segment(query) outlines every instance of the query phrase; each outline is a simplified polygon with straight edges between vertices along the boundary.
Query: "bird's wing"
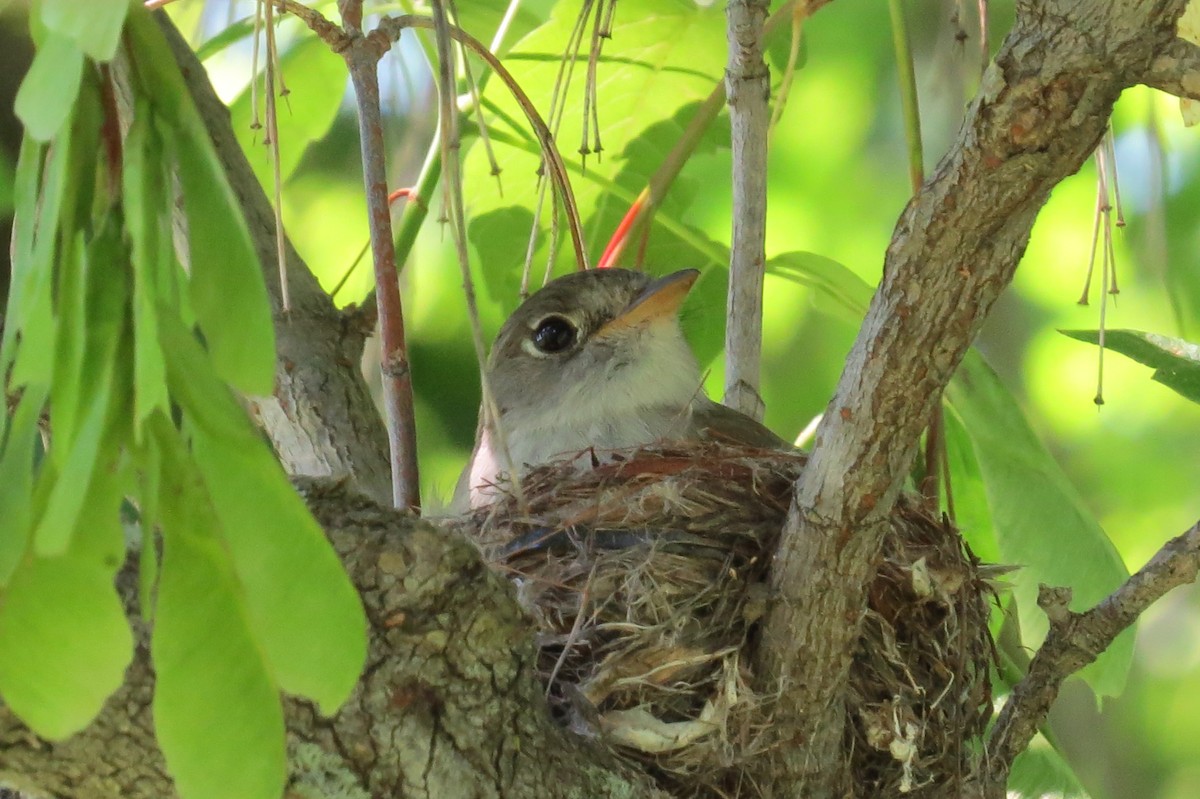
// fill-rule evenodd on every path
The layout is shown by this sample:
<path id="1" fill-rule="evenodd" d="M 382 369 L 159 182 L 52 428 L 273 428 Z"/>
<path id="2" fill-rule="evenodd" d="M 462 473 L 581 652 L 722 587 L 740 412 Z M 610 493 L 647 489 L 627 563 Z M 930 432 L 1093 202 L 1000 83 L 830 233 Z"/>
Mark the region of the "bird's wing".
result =
<path id="1" fill-rule="evenodd" d="M 789 450 L 794 449 L 793 445 L 777 435 L 764 425 L 744 414 L 721 404 L 706 399 L 693 407 L 693 424 L 701 437 L 710 440 L 741 444 L 766 449 Z"/>

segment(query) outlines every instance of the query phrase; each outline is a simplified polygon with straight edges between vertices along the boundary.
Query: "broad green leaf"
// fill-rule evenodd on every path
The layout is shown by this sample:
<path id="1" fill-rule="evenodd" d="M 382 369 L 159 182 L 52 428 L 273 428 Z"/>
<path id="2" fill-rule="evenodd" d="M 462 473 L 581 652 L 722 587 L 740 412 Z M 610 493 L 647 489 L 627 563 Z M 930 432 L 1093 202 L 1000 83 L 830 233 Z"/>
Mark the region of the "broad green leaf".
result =
<path id="1" fill-rule="evenodd" d="M 82 422 L 80 410 L 80 386 L 87 332 L 87 248 L 81 231 L 73 237 L 73 245 L 59 258 L 57 295 L 55 305 L 55 346 L 51 387 L 51 406 L 56 447 L 66 449 L 74 442 L 77 424 Z"/>
<path id="2" fill-rule="evenodd" d="M 42 556 L 61 555 L 67 548 L 85 505 L 86 488 L 90 483 L 100 454 L 101 444 L 108 425 L 108 419 L 114 391 L 110 383 L 99 395 L 94 397 L 69 452 L 61 462 L 60 473 L 45 468 L 41 474 L 41 482 L 53 481 L 45 507 L 45 511 L 37 523 L 34 539 L 35 551 Z"/>
<path id="3" fill-rule="evenodd" d="M 0 693 L 8 706 L 40 736 L 59 740 L 83 728 L 92 720 L 110 694 L 120 686 L 133 649 L 132 635 L 113 585 L 113 568 L 74 553 L 57 557 L 35 557 L 25 560 L 14 574 L 0 601 L 0 651 L 6 653 L 0 660 Z"/>
<path id="4" fill-rule="evenodd" d="M 157 24 L 141 10 L 131 11 L 127 26 L 140 79 L 155 111 L 162 114 L 170 130 L 164 137 L 164 144 L 173 147 L 188 225 L 191 306 L 204 333 L 211 359 L 221 377 L 244 393 L 264 395 L 272 392 L 274 371 L 274 337 L 270 305 L 260 265 L 241 210 L 199 114 L 195 108 Z"/>
<path id="5" fill-rule="evenodd" d="M 0 452 L 0 519 L 4 519 L 3 532 L 0 536 L 0 588 L 7 583 L 25 552 L 31 532 L 32 521 L 31 500 L 33 489 L 35 446 L 40 435 L 38 425 L 48 392 L 44 386 L 26 386 L 2 440 L 3 448 Z"/>
<path id="6" fill-rule="evenodd" d="M 219 517 L 257 638 L 284 689 L 313 698 L 329 713 L 345 699 L 356 682 L 366 653 L 365 623 L 359 599 L 325 537 L 292 488 L 264 441 L 256 434 L 231 392 L 214 377 L 193 337 L 174 323 L 163 327 L 163 341 L 174 355 L 167 365 L 169 384 L 189 423 L 195 459 Z"/>
<path id="7" fill-rule="evenodd" d="M 54 323 L 52 306 L 53 264 L 57 246 L 60 211 L 69 174 L 70 148 L 68 139 L 50 148 L 44 164 L 39 188 L 37 177 L 41 147 L 23 147 L 18 173 L 19 190 L 24 198 L 26 190 L 36 192 L 32 205 L 35 214 L 24 223 L 15 221 L 12 279 L 4 332 L 4 362 L 15 361 L 9 381 L 12 388 L 33 383 L 49 385 L 51 378 L 54 337 Z M 14 348 L 18 332 L 21 341 L 19 354 Z M 27 231 L 24 226 L 35 219 Z M 25 178 L 32 181 L 27 187 Z"/>
<path id="8" fill-rule="evenodd" d="M 125 142 L 123 173 L 123 195 L 127 218 L 126 222 L 132 250 L 133 282 L 134 373 L 134 431 L 140 441 L 141 422 L 157 409 L 169 408 L 162 349 L 158 337 L 157 309 L 160 303 L 170 309 L 174 304 L 169 292 L 160 290 L 157 278 L 163 271 L 176 269 L 173 254 L 161 244 L 168 233 L 164 225 L 166 215 L 162 211 L 167 205 L 167 179 L 164 150 L 158 137 L 149 104 L 143 101 L 138 106 Z M 166 256 L 170 263 L 157 263 Z"/>
<path id="9" fill-rule="evenodd" d="M 162 489 L 163 547 L 151 650 L 156 672 L 154 719 L 157 738 L 180 795 L 189 799 L 279 799 L 285 779 L 284 727 L 278 691 L 260 647 L 256 643 L 229 556 L 215 531 L 219 529 L 210 501 L 176 433 L 160 413 L 155 415 L 155 438 L 165 451 Z"/>
<path id="10" fill-rule="evenodd" d="M 562 101 L 562 124 L 557 140 L 573 177 L 576 197 L 583 215 L 588 249 L 594 260 L 628 208 L 685 129 L 699 104 L 721 80 L 725 64 L 723 10 L 678 0 L 647 0 L 616 15 L 612 39 L 606 42 L 597 75 L 606 97 L 598 110 L 604 153 L 583 159 L 578 155 L 584 106 L 581 71 Z M 541 154 L 531 145 L 523 114 L 500 80 L 489 80 L 484 97 L 495 111 L 486 114 L 495 136 L 497 159 L 504 167 L 502 197 L 481 146 L 472 148 L 464 166 L 472 219 L 469 234 L 478 251 L 491 250 L 507 267 L 500 273 L 484 271 L 484 284 L 493 299 L 513 297 L 528 238 L 528 229 L 512 227 L 499 236 L 487 235 L 475 220 L 510 207 L 534 208 L 537 196 L 535 178 Z M 574 23 L 577 9 L 559 3 L 550 20 L 516 45 L 504 61 L 542 115 L 548 115 L 564 44 Z M 696 234 L 681 220 L 689 195 L 704 188 L 688 180 L 686 171 L 665 196 L 648 243 L 645 263 L 700 267 L 721 263 L 719 250 L 711 250 L 706 236 Z M 703 135 L 697 150 L 713 150 L 724 135 L 714 126 Z M 541 269 L 546 257 L 544 244 L 535 258 L 535 269 Z M 563 230 L 563 259 L 569 260 L 570 248 Z M 548 207 L 541 220 L 548 222 Z"/>
<path id="11" fill-rule="evenodd" d="M 968 430 L 952 404 L 944 403 L 944 420 L 947 448 L 947 458 L 951 473 L 951 490 L 953 494 L 955 522 L 972 551 L 985 563 L 997 564 L 1003 562 L 989 508 L 984 480 Z"/>
<path id="12" fill-rule="evenodd" d="M 271 309 L 260 266 L 238 205 L 208 144 L 185 134 L 174 142 L 178 152 L 178 169 L 189 229 L 190 271 L 189 294 L 192 308 L 204 333 L 213 364 L 222 378 L 245 393 L 267 395 L 273 391 L 275 353 Z"/>
<path id="13" fill-rule="evenodd" d="M 496 55 L 503 55 L 522 37 L 547 20 L 557 0 L 530 0 L 513 6 L 508 0 L 474 0 L 470 3 L 465 3 L 456 9 L 458 25 L 489 46 L 503 17 L 515 10 L 509 22 L 505 38 Z"/>
<path id="14" fill-rule="evenodd" d="M 279 140 L 281 181 L 286 181 L 298 164 L 309 144 L 325 135 L 333 123 L 345 92 L 347 80 L 347 68 L 344 60 L 316 36 L 307 36 L 281 56 L 280 70 L 292 88 L 286 99 L 278 98 L 276 103 Z M 248 87 L 230 106 L 231 125 L 260 183 L 273 192 L 274 179 L 270 147 L 266 145 L 265 105 L 260 87 L 257 99 L 260 106 L 256 117 L 252 103 L 253 92 Z M 251 129 L 254 118 L 260 119 L 261 129 Z"/>
<path id="15" fill-rule="evenodd" d="M 1035 602 L 1039 584 L 1071 587 L 1074 597 L 1072 608 L 1083 609 L 1093 606 L 1126 580 L 1128 572 L 1110 540 L 1086 508 L 1071 483 L 1028 424 L 1015 399 L 978 353 L 970 350 L 949 388 L 948 397 L 969 433 L 984 480 L 1000 554 L 1005 563 L 1021 567 L 1009 576 L 1018 605 L 1020 627 L 1027 646 L 1037 647 L 1048 629 L 1046 618 Z M 1122 633 L 1108 650 L 1081 673 L 1098 696 L 1115 696 L 1123 689 L 1132 656 L 1133 629 Z"/>
<path id="16" fill-rule="evenodd" d="M 1058 799 L 1088 799 L 1089 795 L 1082 786 L 1071 767 L 1057 750 L 1039 734 L 1035 736 L 1029 747 L 1018 755 L 1013 763 L 1007 787 L 1010 799 L 1042 799 L 1049 796 Z"/>
<path id="17" fill-rule="evenodd" d="M 812 252 L 788 252 L 772 258 L 765 264 L 768 272 L 784 277 L 814 289 L 814 300 L 822 307 L 855 324 L 859 323 L 866 311 L 874 289 L 849 268 L 834 260 Z"/>
<path id="18" fill-rule="evenodd" d="M 234 22 L 215 35 L 204 41 L 196 50 L 196 57 L 202 62 L 223 51 L 232 45 L 251 36 L 254 30 L 254 17 L 245 17 Z"/>
<path id="19" fill-rule="evenodd" d="M 0 215 L 11 216 L 15 208 L 15 177 L 13 165 L 6 154 L 0 156 Z"/>
<path id="20" fill-rule="evenodd" d="M 75 0 L 42 0 L 40 5 L 42 21 L 47 28 L 73 41 L 91 59 L 104 62 L 111 60 L 115 54 L 125 16 L 131 5 L 130 0 L 90 0 L 84 5 Z"/>
<path id="21" fill-rule="evenodd" d="M 78 396 L 69 398 L 78 402 L 79 420 L 70 424 L 74 435 L 59 442 L 57 438 L 50 452 L 55 468 L 42 471 L 38 493 L 46 498 L 44 511 L 36 523 L 35 550 L 41 555 L 60 555 L 68 545 L 85 506 L 84 497 L 96 471 L 106 434 L 113 432 L 113 424 L 124 425 L 126 358 L 118 359 L 125 322 L 128 285 L 127 267 L 128 257 L 121 239 L 118 215 L 103 217 L 93 240 L 87 246 L 86 295 L 83 323 L 86 329 L 83 356 L 78 366 Z M 52 392 L 51 419 L 55 424 L 64 413 L 74 412 L 74 407 L 60 408 L 53 403 L 64 395 Z M 109 435 L 112 451 L 117 450 L 116 436 Z"/>
<path id="22" fill-rule="evenodd" d="M 193 437 L 194 457 L 209 489 L 222 525 L 255 634 L 283 690 L 313 698 L 325 713 L 332 713 L 349 695 L 357 681 L 366 653 L 365 621 L 359 598 L 324 534 L 285 477 L 263 441 L 248 445 L 212 437 L 197 429 Z"/>
<path id="23" fill-rule="evenodd" d="M 1105 346 L 1155 370 L 1152 379 L 1163 384 L 1195 403 L 1200 403 L 1200 346 L 1183 340 L 1140 331 L 1119 329 L 1105 331 Z M 1061 330 L 1064 335 L 1082 341 L 1099 345 L 1099 330 Z"/>
<path id="24" fill-rule="evenodd" d="M 48 141 L 61 129 L 69 116 L 79 88 L 83 66 L 83 54 L 73 40 L 56 33 L 49 33 L 39 46 L 33 62 L 18 91 L 14 106 L 15 113 L 24 125 L 27 133 L 38 141 Z"/>

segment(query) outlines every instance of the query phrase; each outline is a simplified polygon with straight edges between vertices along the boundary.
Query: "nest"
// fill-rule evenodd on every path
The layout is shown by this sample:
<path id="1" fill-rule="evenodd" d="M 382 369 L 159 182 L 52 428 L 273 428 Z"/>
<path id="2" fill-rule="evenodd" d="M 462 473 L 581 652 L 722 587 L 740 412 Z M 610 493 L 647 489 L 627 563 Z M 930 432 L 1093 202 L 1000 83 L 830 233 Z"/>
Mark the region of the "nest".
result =
<path id="1" fill-rule="evenodd" d="M 498 485 L 494 503 L 474 512 L 465 525 L 493 567 L 509 575 L 536 624 L 540 671 L 555 713 L 571 730 L 603 739 L 624 757 L 638 761 L 665 788 L 680 796 L 753 796 L 753 760 L 789 737 L 771 723 L 771 701 L 751 668 L 758 622 L 767 608 L 766 570 L 788 510 L 792 485 L 806 461 L 802 454 L 708 444 L 643 450 L 583 469 L 570 462 L 540 467 L 522 479 L 520 499 Z M 988 588 L 977 563 L 953 528 L 928 516 L 914 499 L 901 498 L 885 541 L 852 669 L 845 733 L 859 796 L 924 795 L 972 773 L 978 748 L 968 742 L 981 733 L 991 711 L 988 671 L 993 651 L 988 629 Z"/>

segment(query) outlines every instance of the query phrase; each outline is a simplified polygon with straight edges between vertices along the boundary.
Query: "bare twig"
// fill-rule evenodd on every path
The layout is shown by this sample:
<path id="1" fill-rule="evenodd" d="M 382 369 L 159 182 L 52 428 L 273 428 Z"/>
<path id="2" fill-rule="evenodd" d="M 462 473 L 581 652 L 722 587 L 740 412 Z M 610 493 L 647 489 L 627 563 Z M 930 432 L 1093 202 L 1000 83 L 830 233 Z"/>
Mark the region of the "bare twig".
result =
<path id="1" fill-rule="evenodd" d="M 1027 674 L 1014 688 L 991 733 L 988 745 L 988 770 L 984 796 L 1004 798 L 1007 779 L 1013 760 L 1028 744 L 1047 714 L 1064 680 L 1093 661 L 1152 604 L 1173 588 L 1195 581 L 1200 567 L 1200 521 L 1187 531 L 1166 543 L 1151 560 L 1108 597 L 1089 610 L 1078 614 L 1069 610 L 1070 590 L 1041 587 L 1038 601 L 1050 619 L 1050 628 L 1045 640 L 1030 664 Z"/>
<path id="2" fill-rule="evenodd" d="M 273 183 L 273 204 L 276 232 L 276 252 L 280 283 L 282 308 L 285 313 L 291 310 L 291 303 L 286 262 L 286 246 L 282 214 L 282 182 L 278 125 L 278 110 L 276 100 L 276 81 L 279 56 L 276 44 L 273 6 L 267 2 L 264 6 L 263 25 L 266 43 L 265 90 L 267 141 L 271 156 Z M 256 81 L 252 75 L 252 85 Z M 279 75 L 281 86 L 283 78 Z"/>
<path id="3" fill-rule="evenodd" d="M 369 40 L 352 34 L 361 22 L 361 4 L 346 0 L 339 4 L 348 31 L 352 32 L 350 44 L 344 53 L 355 90 L 360 120 L 360 138 L 374 267 L 380 336 L 384 403 L 388 426 L 392 476 L 393 502 L 396 507 L 419 510 L 420 502 L 411 370 L 408 361 L 403 314 L 392 233 L 377 70 L 379 51 Z"/>
<path id="4" fill-rule="evenodd" d="M 763 26 L 770 8 L 767 0 L 731 0 L 727 7 L 727 35 L 729 51 L 726 85 L 730 115 L 732 150 L 732 233 L 728 298 L 726 316 L 726 365 L 724 403 L 760 421 L 765 407 L 760 394 L 763 283 L 765 262 L 767 142 L 770 120 L 769 100 L 770 88 L 769 72 L 763 58 Z"/>

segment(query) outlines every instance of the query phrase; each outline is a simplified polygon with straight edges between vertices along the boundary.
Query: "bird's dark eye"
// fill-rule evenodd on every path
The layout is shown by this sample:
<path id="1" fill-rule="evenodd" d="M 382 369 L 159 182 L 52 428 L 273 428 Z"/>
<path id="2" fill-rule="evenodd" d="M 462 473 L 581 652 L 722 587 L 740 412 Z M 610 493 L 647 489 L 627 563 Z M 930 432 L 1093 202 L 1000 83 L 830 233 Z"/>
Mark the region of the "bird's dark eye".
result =
<path id="1" fill-rule="evenodd" d="M 560 316 L 548 316 L 539 323 L 533 333 L 532 338 L 533 344 L 539 351 L 549 354 L 561 352 L 569 347 L 575 342 L 577 333 L 575 326 L 568 320 Z"/>

